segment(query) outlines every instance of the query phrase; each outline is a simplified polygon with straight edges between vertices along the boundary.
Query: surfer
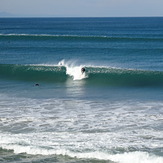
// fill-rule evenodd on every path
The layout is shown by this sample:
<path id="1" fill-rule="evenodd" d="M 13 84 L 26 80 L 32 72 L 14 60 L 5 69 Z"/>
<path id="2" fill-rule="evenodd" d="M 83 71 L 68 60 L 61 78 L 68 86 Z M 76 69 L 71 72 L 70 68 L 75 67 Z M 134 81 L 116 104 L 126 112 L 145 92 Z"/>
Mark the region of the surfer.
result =
<path id="1" fill-rule="evenodd" d="M 84 67 L 81 69 L 82 75 L 85 71 L 85 68 Z"/>

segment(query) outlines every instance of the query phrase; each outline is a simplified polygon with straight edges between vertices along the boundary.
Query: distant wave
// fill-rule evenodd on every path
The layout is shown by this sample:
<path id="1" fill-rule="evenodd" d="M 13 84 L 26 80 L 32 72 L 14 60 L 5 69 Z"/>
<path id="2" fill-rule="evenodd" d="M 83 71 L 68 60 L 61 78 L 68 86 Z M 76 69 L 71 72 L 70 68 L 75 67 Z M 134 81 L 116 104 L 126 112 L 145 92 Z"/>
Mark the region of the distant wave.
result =
<path id="1" fill-rule="evenodd" d="M 98 85 L 119 86 L 135 86 L 139 87 L 148 86 L 153 86 L 157 87 L 159 86 L 163 87 L 163 72 L 161 71 L 154 71 L 136 70 L 122 69 L 105 67 L 87 66 L 85 67 L 86 71 L 83 75 L 81 72 L 81 67 L 83 66 L 74 66 L 66 64 L 53 66 L 51 65 L 23 65 L 5 64 L 1 64 L 0 67 L 0 77 L 3 78 L 7 78 L 11 80 L 23 80 L 27 81 L 44 82 L 65 82 L 69 79 L 72 80 L 83 80 L 87 83 L 85 84 Z"/>
<path id="2" fill-rule="evenodd" d="M 110 41 L 117 40 L 115 41 L 119 40 L 123 40 L 128 41 L 126 40 L 133 41 L 141 41 L 139 40 L 144 41 L 163 41 L 163 38 L 161 37 L 140 37 L 122 36 L 121 37 L 113 36 L 91 35 L 60 35 L 44 34 L 20 34 L 13 33 L 9 34 L 0 34 L 0 38 L 4 37 L 21 38 L 27 38 L 25 39 L 35 38 L 42 39 L 40 38 L 46 39 L 44 38 L 49 39 L 66 39 L 83 40 L 92 40 L 96 41 L 96 40 L 105 41 L 112 40 Z"/>

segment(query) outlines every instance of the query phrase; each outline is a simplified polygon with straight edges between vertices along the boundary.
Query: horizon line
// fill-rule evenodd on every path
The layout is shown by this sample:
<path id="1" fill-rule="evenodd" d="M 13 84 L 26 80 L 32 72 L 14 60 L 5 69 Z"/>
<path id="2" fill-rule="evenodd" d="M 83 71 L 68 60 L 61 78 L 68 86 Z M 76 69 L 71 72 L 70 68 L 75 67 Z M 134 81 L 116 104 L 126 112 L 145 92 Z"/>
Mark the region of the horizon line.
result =
<path id="1" fill-rule="evenodd" d="M 160 17 L 159 18 L 163 17 L 163 16 L 0 16 L 0 18 L 156 18 Z"/>

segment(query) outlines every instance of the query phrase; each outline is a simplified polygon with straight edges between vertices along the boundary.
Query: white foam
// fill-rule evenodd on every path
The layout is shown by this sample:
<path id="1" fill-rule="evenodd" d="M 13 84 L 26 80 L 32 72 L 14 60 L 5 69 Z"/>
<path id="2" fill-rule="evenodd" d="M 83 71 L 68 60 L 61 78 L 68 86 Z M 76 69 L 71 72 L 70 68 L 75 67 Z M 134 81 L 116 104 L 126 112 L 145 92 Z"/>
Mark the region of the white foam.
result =
<path id="1" fill-rule="evenodd" d="M 69 61 L 65 62 L 65 60 L 63 60 L 59 62 L 58 65 L 61 66 L 65 66 L 66 68 L 66 74 L 74 78 L 72 79 L 75 80 L 81 80 L 88 77 L 85 72 L 83 74 L 81 71 L 82 67 L 85 67 L 82 65 L 76 66 L 76 62 L 74 61 Z"/>
<path id="2" fill-rule="evenodd" d="M 125 151 L 129 151 L 129 148 L 132 147 L 139 150 L 150 149 L 150 151 L 155 151 L 155 149 L 162 149 L 163 144 L 162 139 L 163 132 L 156 129 L 151 129 L 153 126 L 161 124 L 163 118 L 162 114 L 163 102 L 146 102 L 142 103 L 128 102 L 119 102 L 112 103 L 108 102 L 106 106 L 100 103 L 96 102 L 80 100 L 42 99 L 34 99 L 10 97 L 0 94 L 1 102 L 0 100 L 1 107 L 0 126 L 5 129 L 0 134 L 0 147 L 7 149 L 12 149 L 16 153 L 20 153 L 24 152 L 30 154 L 37 155 L 35 154 L 49 155 L 56 154 L 67 155 L 71 157 L 106 160 L 111 160 L 115 162 L 124 163 L 132 162 L 133 163 L 163 163 L 163 158 L 144 152 L 133 152 L 118 154 L 112 154 L 109 152 L 116 148 L 121 148 Z M 24 131 L 19 131 L 20 128 Z M 16 130 L 19 132 L 15 134 Z M 118 149 L 117 152 L 121 152 Z M 151 126 L 149 127 L 144 127 L 145 126 Z"/>
<path id="3" fill-rule="evenodd" d="M 158 163 L 162 163 L 163 161 L 163 157 L 161 157 L 154 155 L 150 155 L 149 153 L 145 152 L 132 152 L 120 154 L 112 154 L 101 152 L 86 152 L 88 153 L 80 152 L 73 152 L 68 150 L 62 149 L 46 149 L 37 147 L 29 146 L 11 145 L 2 145 L 2 148 L 10 150 L 14 150 L 14 153 L 18 154 L 21 153 L 25 153 L 33 155 L 59 155 L 68 156 L 74 158 L 89 159 L 108 160 L 113 161 L 119 163 Z"/>
<path id="4" fill-rule="evenodd" d="M 162 163 L 163 161 L 163 157 L 159 157 L 154 155 L 149 155 L 148 153 L 144 152 L 132 152 L 120 154 L 115 154 L 113 155 L 105 153 L 99 152 L 94 152 L 90 153 L 83 153 L 77 154 L 73 153 L 69 153 L 70 157 L 84 158 L 93 159 L 105 160 L 109 160 L 119 163 L 132 163 L 130 162 L 135 163 Z"/>

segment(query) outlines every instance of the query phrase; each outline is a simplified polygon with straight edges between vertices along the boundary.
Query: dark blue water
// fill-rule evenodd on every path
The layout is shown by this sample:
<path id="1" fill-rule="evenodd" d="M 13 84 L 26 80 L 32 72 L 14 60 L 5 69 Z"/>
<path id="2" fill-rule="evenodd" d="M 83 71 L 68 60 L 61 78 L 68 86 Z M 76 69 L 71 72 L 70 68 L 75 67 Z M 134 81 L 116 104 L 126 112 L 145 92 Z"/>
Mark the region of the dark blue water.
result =
<path id="1" fill-rule="evenodd" d="M 138 162 L 159 163 L 163 162 L 163 127 L 162 129 L 163 121 L 163 55 L 163 18 L 156 18 L 151 18 L 1 18 L 0 21 L 0 161 L 5 162 L 98 162 L 114 162 L 125 163 L 133 161 Z M 85 73 L 81 72 L 82 67 L 85 67 Z"/>
<path id="2" fill-rule="evenodd" d="M 63 59 L 68 59 L 79 60 L 79 63 L 87 64 L 89 62 L 101 65 L 107 65 L 131 68 L 145 68 L 149 69 L 162 70 L 162 55 L 163 33 L 162 29 L 163 23 L 163 18 L 86 18 L 88 19 L 80 18 L 65 18 L 59 19 L 60 18 L 50 19 L 23 19 L 0 19 L 1 27 L 0 31 L 1 35 L 1 40 L 0 44 L 2 59 L 1 63 L 26 63 L 30 64 L 41 63 L 57 63 Z"/>

